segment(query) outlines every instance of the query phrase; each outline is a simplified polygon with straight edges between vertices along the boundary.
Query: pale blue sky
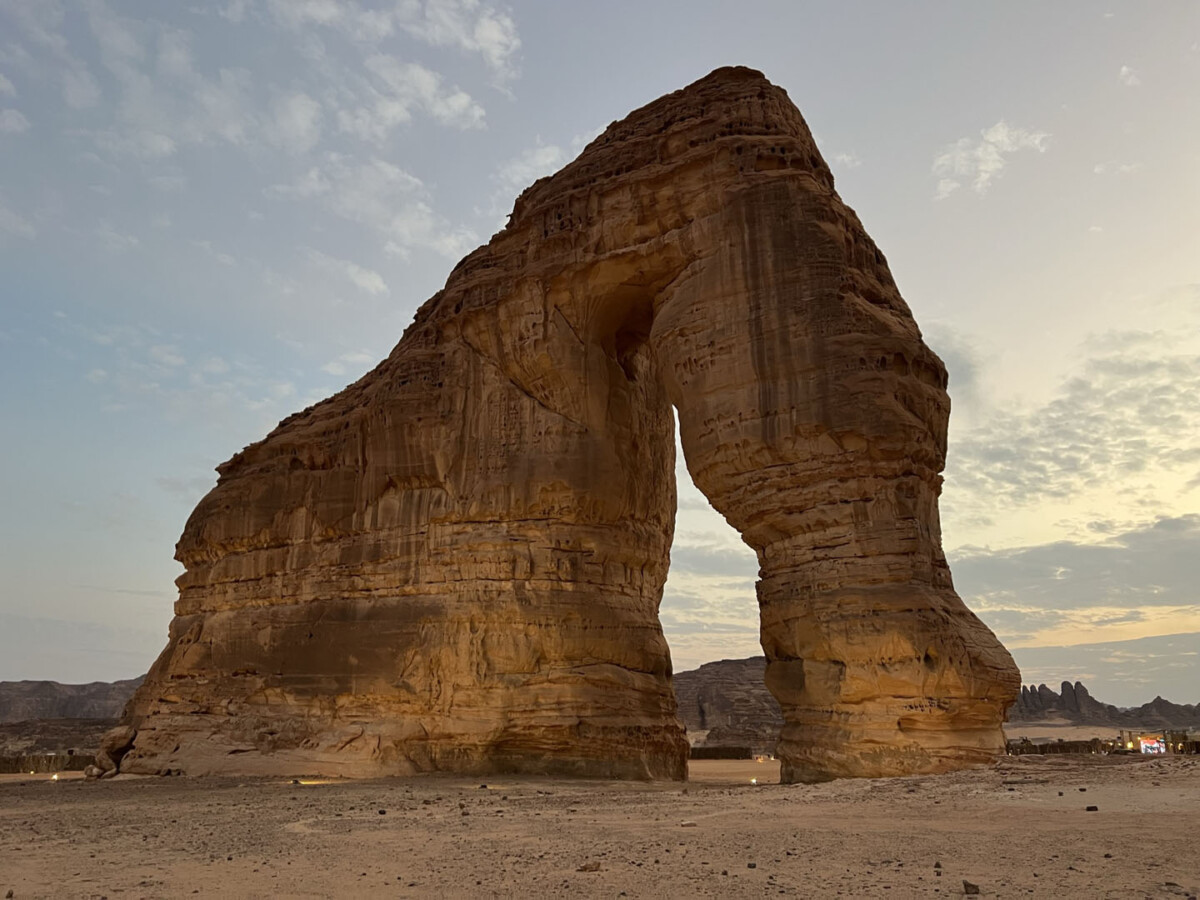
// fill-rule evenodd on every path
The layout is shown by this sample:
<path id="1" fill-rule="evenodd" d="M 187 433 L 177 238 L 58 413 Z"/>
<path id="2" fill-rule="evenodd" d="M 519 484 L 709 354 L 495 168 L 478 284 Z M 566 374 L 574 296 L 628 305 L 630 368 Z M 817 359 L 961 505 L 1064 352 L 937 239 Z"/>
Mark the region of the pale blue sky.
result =
<path id="1" fill-rule="evenodd" d="M 960 591 L 1037 679 L 1081 678 L 1109 702 L 1139 702 L 1157 692 L 1184 702 L 1200 698 L 1200 186 L 1200 4 L 883 2 L 493 3 L 482 0 L 193 0 L 0 0 L 0 422 L 0 678 L 115 679 L 143 672 L 164 643 L 174 592 L 173 545 L 193 504 L 214 481 L 213 467 L 291 412 L 349 383 L 389 351 L 419 304 L 440 287 L 457 258 L 492 235 L 524 185 L 566 163 L 603 125 L 723 64 L 752 65 L 786 89 L 808 119 L 843 193 L 882 248 L 929 341 L 948 361 L 955 404 L 942 523 Z M 758 651 L 753 557 L 689 484 L 681 483 L 680 525 L 662 614 L 678 668 Z M 1052 647 L 1070 647 L 1055 675 Z M 1147 647 L 1135 680 L 1128 666 Z"/>

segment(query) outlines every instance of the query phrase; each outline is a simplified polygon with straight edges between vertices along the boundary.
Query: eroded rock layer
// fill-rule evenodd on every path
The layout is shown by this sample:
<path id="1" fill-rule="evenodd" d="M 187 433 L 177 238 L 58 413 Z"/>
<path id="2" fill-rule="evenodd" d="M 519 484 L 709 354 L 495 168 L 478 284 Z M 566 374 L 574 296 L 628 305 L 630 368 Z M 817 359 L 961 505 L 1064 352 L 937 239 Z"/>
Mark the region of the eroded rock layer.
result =
<path id="1" fill-rule="evenodd" d="M 460 263 L 380 366 L 335 396 L 290 418 L 219 468 L 220 482 L 191 515 L 176 552 L 185 569 L 167 647 L 126 712 L 138 732 L 124 771 L 363 774 L 432 770 L 549 772 L 628 777 L 684 778 L 687 744 L 675 715 L 668 650 L 656 617 L 674 528 L 673 405 L 694 481 L 758 553 L 766 680 L 786 717 L 779 749 L 786 780 L 937 771 L 987 760 L 1002 747 L 1000 722 L 1020 683 L 1005 649 L 956 597 L 940 546 L 937 506 L 948 416 L 945 369 L 925 345 L 878 249 L 840 198 L 802 118 L 785 93 L 752 70 L 728 67 L 638 110 L 593 141 L 576 161 L 522 193 L 506 228 Z"/>

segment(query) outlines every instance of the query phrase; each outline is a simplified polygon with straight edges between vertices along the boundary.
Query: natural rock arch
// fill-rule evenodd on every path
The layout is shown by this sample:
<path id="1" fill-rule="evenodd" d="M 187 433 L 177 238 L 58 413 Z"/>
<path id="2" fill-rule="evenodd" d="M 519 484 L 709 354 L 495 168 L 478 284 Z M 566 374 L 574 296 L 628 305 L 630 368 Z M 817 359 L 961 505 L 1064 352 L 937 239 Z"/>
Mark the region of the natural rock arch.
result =
<path id="1" fill-rule="evenodd" d="M 785 93 L 748 68 L 725 68 L 614 123 L 571 164 L 523 192 L 505 229 L 459 264 L 382 364 L 339 394 L 293 416 L 219 468 L 219 483 L 194 510 L 176 550 L 185 568 L 168 644 L 126 712 L 138 732 L 123 771 L 375 774 L 429 770 L 541 772 L 626 777 L 685 778 L 687 744 L 675 714 L 669 655 L 657 615 L 674 530 L 674 405 L 690 472 L 700 489 L 758 553 L 762 637 L 769 684 L 787 720 L 779 747 L 784 780 L 939 771 L 985 761 L 1003 747 L 1000 723 L 1020 684 L 1009 654 L 955 595 L 942 551 L 937 510 L 949 407 L 944 366 L 928 351 L 879 251 L 839 196 L 802 118 Z"/>

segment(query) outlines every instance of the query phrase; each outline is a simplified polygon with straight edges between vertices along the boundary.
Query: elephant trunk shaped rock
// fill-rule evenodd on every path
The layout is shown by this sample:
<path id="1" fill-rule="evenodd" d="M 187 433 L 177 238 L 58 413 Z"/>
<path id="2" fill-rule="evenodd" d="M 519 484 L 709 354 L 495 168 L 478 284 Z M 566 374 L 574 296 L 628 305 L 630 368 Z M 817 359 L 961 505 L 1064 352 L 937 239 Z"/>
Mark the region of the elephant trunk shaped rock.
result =
<path id="1" fill-rule="evenodd" d="M 675 712 L 669 652 L 657 618 L 674 526 L 674 407 L 689 469 L 697 485 L 757 553 L 766 677 L 787 721 L 779 747 L 785 781 L 934 772 L 984 762 L 1003 749 L 1001 722 L 1020 684 L 1009 654 L 955 595 L 941 547 L 937 508 L 949 410 L 944 366 L 926 347 L 878 249 L 840 198 L 801 116 L 784 92 L 750 69 L 727 67 L 614 123 L 566 168 L 523 192 L 506 228 L 460 263 L 382 364 L 335 396 L 291 417 L 221 467 L 219 483 L 191 515 L 176 552 L 185 568 L 168 645 L 126 711 L 138 734 L 121 771 L 376 774 L 436 770 L 683 779 L 689 749 Z"/>

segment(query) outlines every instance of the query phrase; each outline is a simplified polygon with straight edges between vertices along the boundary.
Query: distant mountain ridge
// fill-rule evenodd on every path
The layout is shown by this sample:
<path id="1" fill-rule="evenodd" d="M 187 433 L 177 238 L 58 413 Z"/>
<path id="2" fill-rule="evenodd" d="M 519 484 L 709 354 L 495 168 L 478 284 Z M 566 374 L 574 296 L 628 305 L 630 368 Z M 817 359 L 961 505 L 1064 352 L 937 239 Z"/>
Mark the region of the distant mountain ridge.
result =
<path id="1" fill-rule="evenodd" d="M 680 719 L 687 728 L 690 740 L 697 746 L 742 746 L 769 753 L 776 743 L 783 721 L 779 706 L 764 684 L 765 657 L 709 662 L 694 670 L 676 673 L 673 679 Z M 1083 683 L 1063 681 L 1058 693 L 1044 684 L 1023 686 L 1019 697 L 1008 713 L 1012 723 L 1033 723 L 1064 720 L 1082 725 L 1102 725 L 1117 728 L 1176 729 L 1200 729 L 1200 704 L 1177 704 L 1159 697 L 1134 709 L 1124 709 L 1097 701 Z M 142 677 L 109 683 L 105 682 L 72 685 L 49 681 L 0 681 L 0 724 L 43 719 L 118 719 Z"/>
<path id="2" fill-rule="evenodd" d="M 52 681 L 14 681 L 0 682 L 0 723 L 18 722 L 37 719 L 115 719 L 120 717 L 127 702 L 144 678 L 138 678 L 113 682 L 96 682 L 85 684 L 63 684 Z"/>
<path id="3" fill-rule="evenodd" d="M 1023 686 L 1018 700 L 1010 709 L 1009 717 L 1012 722 L 1037 722 L 1052 719 L 1063 719 L 1085 725 L 1109 725 L 1119 728 L 1200 728 L 1200 705 L 1177 704 L 1159 697 L 1137 708 L 1123 709 L 1096 700 L 1081 682 L 1063 681 L 1058 693 L 1044 684 Z"/>

